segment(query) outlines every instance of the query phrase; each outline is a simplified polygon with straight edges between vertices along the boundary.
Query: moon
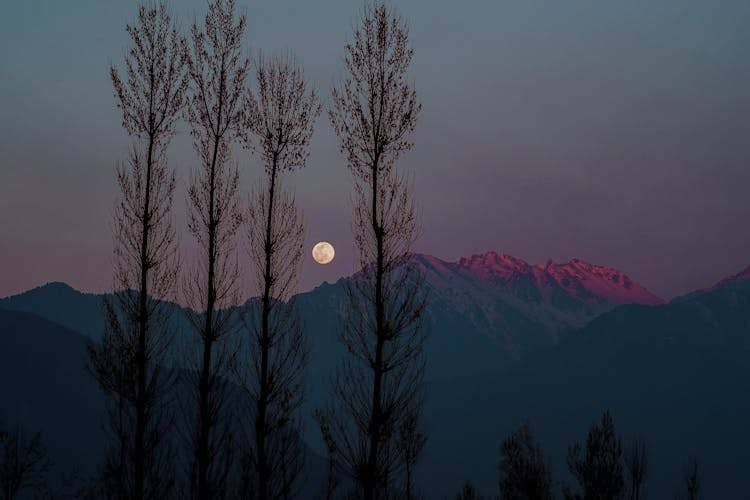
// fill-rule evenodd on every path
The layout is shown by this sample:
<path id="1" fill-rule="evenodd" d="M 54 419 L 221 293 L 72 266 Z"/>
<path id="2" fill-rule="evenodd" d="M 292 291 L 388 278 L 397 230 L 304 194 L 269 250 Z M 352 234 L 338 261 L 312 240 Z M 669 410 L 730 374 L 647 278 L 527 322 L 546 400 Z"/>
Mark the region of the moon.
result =
<path id="1" fill-rule="evenodd" d="M 334 259 L 335 253 L 334 247 L 330 243 L 323 241 L 315 244 L 312 250 L 312 256 L 315 261 L 320 264 L 324 265 L 330 263 Z"/>

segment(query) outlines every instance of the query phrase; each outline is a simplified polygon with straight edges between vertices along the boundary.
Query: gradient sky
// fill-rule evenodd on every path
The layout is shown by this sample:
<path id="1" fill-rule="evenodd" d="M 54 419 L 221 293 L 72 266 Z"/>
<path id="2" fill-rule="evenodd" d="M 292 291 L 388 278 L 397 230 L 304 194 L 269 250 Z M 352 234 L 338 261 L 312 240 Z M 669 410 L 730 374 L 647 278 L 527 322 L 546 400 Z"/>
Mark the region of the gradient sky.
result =
<path id="1" fill-rule="evenodd" d="M 415 175 L 415 193 L 422 210 L 422 233 L 415 250 L 450 260 L 488 250 L 502 251 L 532 262 L 577 258 L 618 268 L 665 298 L 707 285 L 750 264 L 750 1 L 660 0 L 600 1 L 406 0 L 395 3 L 410 23 L 415 54 L 413 73 L 423 107 L 412 150 L 400 163 Z M 116 191 L 114 169 L 130 143 L 121 125 L 107 72 L 109 60 L 120 65 L 129 40 L 123 27 L 135 17 L 136 3 L 119 0 L 31 0 L 5 3 L 0 21 L 0 297 L 51 281 L 64 281 L 83 291 L 103 291 L 111 287 L 111 212 Z M 332 80 L 341 74 L 343 46 L 362 3 L 349 0 L 237 0 L 248 17 L 247 49 L 253 51 L 293 50 L 327 101 Z M 352 183 L 325 114 L 318 122 L 307 170 L 286 178 L 294 186 L 307 223 L 307 246 L 324 239 L 336 245 L 337 259 L 328 266 L 314 265 L 307 251 L 301 290 L 353 272 L 349 198 Z M 196 162 L 182 124 L 169 156 L 181 179 L 175 206 L 180 228 L 184 229 L 184 182 Z M 202 16 L 204 1 L 171 1 L 175 15 L 185 28 L 195 15 Z M 261 175 L 257 159 L 239 154 L 245 192 Z M 181 241 L 189 248 L 189 235 L 182 230 Z"/>

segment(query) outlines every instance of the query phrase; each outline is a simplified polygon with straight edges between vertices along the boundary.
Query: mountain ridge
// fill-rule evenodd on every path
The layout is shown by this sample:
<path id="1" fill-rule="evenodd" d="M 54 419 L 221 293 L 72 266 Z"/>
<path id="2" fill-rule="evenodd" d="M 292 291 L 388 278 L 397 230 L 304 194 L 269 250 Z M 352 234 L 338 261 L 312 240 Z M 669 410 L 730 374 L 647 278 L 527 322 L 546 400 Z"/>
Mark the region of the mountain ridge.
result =
<path id="1" fill-rule="evenodd" d="M 427 285 L 434 294 L 428 314 L 431 332 L 425 347 L 428 365 L 425 425 L 430 436 L 418 474 L 431 497 L 458 489 L 461 479 L 474 478 L 481 491 L 496 488 L 497 444 L 524 420 L 531 421 L 553 461 L 557 478 L 565 479 L 565 453 L 572 440 L 583 438 L 587 423 L 595 420 L 604 408 L 611 408 L 623 437 L 642 432 L 654 450 L 653 495 L 666 499 L 679 473 L 680 461 L 691 454 L 699 455 L 706 472 L 706 495 L 727 499 L 742 486 L 748 459 L 740 451 L 750 446 L 743 424 L 750 414 L 750 404 L 742 395 L 748 393 L 747 358 L 750 348 L 747 326 L 750 322 L 750 279 L 742 271 L 716 283 L 714 291 L 696 291 L 691 298 L 659 305 L 623 304 L 601 314 L 553 342 L 546 327 L 532 313 L 550 304 L 523 300 L 526 295 L 512 294 L 537 281 L 524 282 L 525 270 L 556 267 L 551 263 L 524 266 L 520 259 L 498 263 L 500 273 L 506 265 L 516 270 L 501 279 L 514 286 L 506 289 L 489 279 L 471 280 L 472 272 L 463 273 L 450 263 L 428 256 L 421 264 L 433 266 Z M 345 354 L 336 337 L 339 306 L 345 303 L 347 279 L 342 278 L 332 284 L 325 283 L 311 291 L 296 295 L 302 317 L 307 319 L 312 346 L 303 414 L 307 416 L 327 397 L 329 376 Z M 37 342 L 31 330 L 16 332 L 18 346 L 5 348 L 6 386 L 14 386 L 12 361 L 32 369 L 36 362 L 29 349 L 46 348 L 46 357 L 60 363 L 60 369 L 84 371 L 81 353 L 69 360 L 47 341 Z M 76 299 L 87 305 L 86 296 L 63 286 L 51 287 L 72 300 L 64 306 L 48 304 L 54 314 L 68 308 L 77 312 Z M 324 453 L 314 420 L 305 418 L 305 435 L 313 451 Z M 718 441 L 684 439 L 700 425 L 717 429 Z M 567 306 L 586 303 L 574 294 L 568 301 L 552 303 L 551 319 Z M 493 286 L 500 291 L 482 304 L 472 304 L 471 297 L 480 297 Z M 569 261 L 571 273 L 588 270 L 587 263 Z M 489 329 L 486 314 L 494 314 L 504 322 Z M 47 404 L 47 393 L 39 392 L 37 405 Z M 93 381 L 76 376 L 83 387 L 91 387 Z M 724 444 L 730 440 L 739 444 L 728 453 Z M 458 305 L 477 306 L 465 311 L 456 305 L 456 297 L 464 301 Z M 52 448 L 66 430 L 61 423 Z M 0 339 L 11 332 L 13 328 L 0 328 Z M 525 355 L 507 362 L 519 351 Z M 488 266 L 496 258 L 487 254 Z M 0 299 L 0 309 L 8 304 Z"/>
<path id="2" fill-rule="evenodd" d="M 567 332 L 583 326 L 600 315 L 625 304 L 659 305 L 666 302 L 628 277 L 626 273 L 614 268 L 575 259 L 560 263 L 550 260 L 543 264 L 534 264 L 501 252 L 489 251 L 463 257 L 451 262 L 426 254 L 411 254 L 410 262 L 424 271 L 430 303 L 426 317 L 447 346 L 458 338 L 447 329 L 460 333 L 459 338 L 481 335 L 496 347 L 486 346 L 518 360 L 533 350 L 557 343 Z M 61 282 L 52 282 L 0 300 L 0 307 L 36 313 L 97 340 L 105 328 L 100 302 L 103 295 L 82 293 Z M 313 327 L 315 335 L 325 337 L 325 343 L 332 339 L 324 330 L 336 329 L 336 317 L 346 301 L 346 285 L 357 276 L 355 272 L 332 283 L 325 282 L 309 291 L 298 293 L 290 299 L 307 306 L 312 317 L 326 316 L 325 327 Z M 734 276 L 750 276 L 750 267 Z M 467 353 L 466 362 L 460 365 L 466 368 L 473 353 Z"/>
<path id="3" fill-rule="evenodd" d="M 475 329 L 487 332 L 516 356 L 542 345 L 554 343 L 569 330 L 583 326 L 595 317 L 620 305 L 632 303 L 651 305 L 663 304 L 663 300 L 629 278 L 625 273 L 614 268 L 592 264 L 575 258 L 565 264 L 549 260 L 544 264 L 532 264 L 507 254 L 490 251 L 461 258 L 451 263 L 429 255 L 415 254 L 411 260 L 424 270 L 433 300 L 440 304 L 449 304 L 472 323 Z M 531 323 L 531 328 L 537 331 L 536 335 L 519 338 L 513 331 L 521 320 Z"/>

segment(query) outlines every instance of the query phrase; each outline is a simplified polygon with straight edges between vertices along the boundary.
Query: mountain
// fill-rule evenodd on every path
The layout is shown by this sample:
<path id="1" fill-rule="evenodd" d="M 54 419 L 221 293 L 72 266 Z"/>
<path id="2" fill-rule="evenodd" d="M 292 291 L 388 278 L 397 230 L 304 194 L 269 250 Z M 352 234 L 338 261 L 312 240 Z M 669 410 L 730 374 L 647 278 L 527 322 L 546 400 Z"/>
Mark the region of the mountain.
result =
<path id="1" fill-rule="evenodd" d="M 733 282 L 741 282 L 745 281 L 750 280 L 750 265 L 741 271 L 733 275 L 727 277 L 723 279 L 708 290 L 715 290 L 720 288 L 724 285 Z"/>
<path id="2" fill-rule="evenodd" d="M 567 445 L 584 439 L 588 428 L 606 408 L 612 411 L 618 431 L 625 438 L 638 434 L 648 441 L 653 462 L 648 488 L 651 498 L 674 497 L 682 464 L 693 454 L 702 462 L 706 498 L 741 498 L 750 461 L 744 451 L 750 448 L 750 434 L 744 432 L 750 415 L 750 283 L 750 273 L 741 272 L 710 287 L 664 303 L 619 271 L 578 261 L 532 265 L 502 254 L 489 253 L 449 262 L 419 254 L 413 261 L 425 270 L 430 297 L 427 313 L 430 332 L 426 347 L 428 362 L 425 421 L 429 439 L 417 472 L 428 499 L 452 495 L 466 478 L 472 478 L 486 494 L 496 494 L 498 445 L 507 434 L 528 419 L 553 463 L 555 479 L 570 481 L 565 463 Z M 330 375 L 344 354 L 336 339 L 340 308 L 345 306 L 347 278 L 294 296 L 312 344 L 304 416 L 328 397 Z M 3 391 L 17 391 L 16 402 L 28 389 L 13 376 L 20 369 L 31 378 L 35 366 L 42 363 L 67 363 L 81 372 L 82 359 L 47 338 L 59 334 L 62 343 L 82 343 L 59 325 L 41 340 L 26 332 L 24 342 L 0 343 Z M 56 295 L 42 288 L 0 302 L 2 308 L 13 306 L 35 307 L 38 314 L 60 315 L 63 308 L 53 302 L 61 298 L 73 301 L 65 305 L 82 311 L 87 296 L 60 287 Z M 33 383 L 34 398 L 55 400 L 65 391 L 46 378 Z M 306 418 L 305 439 L 316 453 L 322 452 L 319 433 L 311 418 Z M 78 378 L 65 383 L 67 388 L 85 387 L 86 382 Z M 63 320 L 85 324 L 85 319 L 59 315 Z M 31 298 L 52 296 L 51 305 Z M 8 330 L 0 321 L 0 338 Z M 53 376 L 65 380 L 62 369 Z M 55 412 L 51 405 L 39 413 Z M 28 325 L 27 332 L 43 327 Z"/>
<path id="3" fill-rule="evenodd" d="M 70 329 L 96 341 L 100 339 L 106 327 L 104 308 L 104 300 L 113 294 L 83 293 L 64 283 L 56 282 L 51 282 L 19 294 L 0 299 L 0 307 L 9 310 L 22 311 L 32 313 Z M 188 331 L 190 327 L 186 315 L 182 313 L 183 308 L 177 304 L 165 301 L 174 331 Z"/>
<path id="4" fill-rule="evenodd" d="M 725 277 L 712 286 L 704 289 L 697 290 L 681 296 L 675 297 L 671 302 L 682 302 L 691 300 L 691 299 L 704 293 L 714 291 L 729 286 L 750 280 L 750 265 L 739 272 Z"/>
<path id="5" fill-rule="evenodd" d="M 431 362 L 428 378 L 446 378 L 497 369 L 522 358 L 529 353 L 555 344 L 564 333 L 619 305 L 628 303 L 657 304 L 663 301 L 617 270 L 576 260 L 561 264 L 550 261 L 544 265 L 533 265 L 502 253 L 489 252 L 449 262 L 427 255 L 417 254 L 411 259 L 425 274 L 429 304 L 426 313 L 430 335 L 426 349 Z M 52 283 L 0 300 L 0 308 L 31 312 L 95 339 L 100 338 L 104 325 L 101 295 L 81 293 L 62 283 Z M 313 345 L 311 375 L 327 379 L 331 366 L 343 353 L 335 337 L 339 327 L 339 312 L 346 304 L 346 286 L 354 277 L 348 277 L 331 284 L 325 283 L 311 291 L 299 294 L 292 299 L 299 307 Z M 172 320 L 175 331 L 186 331 L 189 327 L 176 304 Z"/>
<path id="6" fill-rule="evenodd" d="M 532 265 L 523 260 L 502 253 L 488 252 L 449 262 L 425 255 L 417 255 L 414 260 L 424 271 L 432 292 L 431 299 L 442 309 L 451 308 L 470 321 L 474 329 L 495 340 L 509 353 L 519 355 L 542 344 L 556 342 L 564 331 L 581 326 L 596 316 L 619 305 L 631 303 L 653 305 L 660 304 L 664 301 L 633 281 L 621 271 L 611 268 L 587 263 L 576 258 L 564 264 L 550 261 L 543 265 Z"/>
<path id="7" fill-rule="evenodd" d="M 45 285 L 36 287 L 20 294 L 0 299 L 0 307 L 8 310 L 21 311 L 32 313 L 93 339 L 100 338 L 104 329 L 104 319 L 102 307 L 103 295 L 79 292 L 65 283 L 52 282 Z"/>
<path id="8" fill-rule="evenodd" d="M 503 254 L 491 252 L 451 262 L 420 254 L 414 255 L 411 261 L 424 272 L 429 303 L 425 311 L 428 334 L 425 350 L 428 361 L 426 379 L 430 381 L 444 380 L 475 375 L 496 374 L 534 352 L 550 348 L 557 343 L 562 335 L 605 311 L 626 303 L 656 304 L 663 302 L 619 271 L 574 260 L 566 264 L 549 263 L 535 266 Z M 353 276 L 332 284 L 326 283 L 309 292 L 298 294 L 293 299 L 306 326 L 312 349 L 307 375 L 308 383 L 308 409 L 312 408 L 327 397 L 330 377 L 346 353 L 337 339 L 340 324 L 339 313 L 347 304 L 347 287 Z M 312 423 L 305 434 L 313 437 L 313 444 L 322 452 L 316 427 Z"/>
<path id="9" fill-rule="evenodd" d="M 439 330 L 449 326 L 454 335 L 483 335 L 503 353 L 518 357 L 535 348 L 556 342 L 563 332 L 582 325 L 596 316 L 623 304 L 659 304 L 663 301 L 618 270 L 573 259 L 567 263 L 548 262 L 534 265 L 502 253 L 488 252 L 449 262 L 427 255 L 415 254 L 411 261 L 424 272 L 429 295 L 428 317 L 433 327 Z M 62 283 L 50 283 L 24 293 L 0 300 L 0 307 L 34 313 L 96 339 L 100 336 L 104 325 L 101 308 L 102 296 L 81 293 Z M 337 311 L 345 304 L 345 287 L 350 277 L 331 285 L 324 284 L 311 291 L 297 295 L 293 300 L 308 305 L 311 312 L 309 324 L 318 324 L 322 315 Z"/>
<path id="10" fill-rule="evenodd" d="M 91 473 L 103 450 L 102 419 L 104 399 L 96 383 L 85 370 L 87 338 L 65 327 L 30 313 L 0 309 L 0 419 L 7 423 L 18 422 L 27 435 L 40 430 L 51 457 L 61 472 L 69 473 L 76 466 L 84 476 Z"/>
<path id="11" fill-rule="evenodd" d="M 88 359 L 86 349 L 90 339 L 63 326 L 28 312 L 12 311 L 0 308 L 0 411 L 0 421 L 20 426 L 25 436 L 41 431 L 43 440 L 54 466 L 49 479 L 55 484 L 59 475 L 75 472 L 81 479 L 93 476 L 100 466 L 106 443 L 105 426 L 106 399 L 93 378 L 86 370 Z M 322 488 L 327 462 L 305 445 L 305 468 L 303 472 L 315 493 Z M 173 389 L 179 401 L 189 401 L 192 390 L 178 382 Z M 244 389 L 229 384 L 230 399 L 237 400 L 230 394 L 245 395 Z M 176 458 L 185 450 L 175 446 L 171 452 L 175 460 L 187 462 L 184 457 Z M 237 423 L 243 422 L 244 413 L 231 420 Z M 178 374 L 177 380 L 186 380 Z"/>
<path id="12" fill-rule="evenodd" d="M 429 473 L 436 492 L 458 489 L 457 478 L 473 477 L 485 492 L 496 492 L 498 447 L 504 436 L 528 419 L 552 461 L 555 477 L 570 482 L 565 460 L 568 445 L 584 439 L 588 427 L 598 419 L 605 408 L 612 411 L 618 432 L 625 438 L 642 436 L 650 448 L 649 498 L 672 498 L 677 491 L 682 465 L 692 456 L 698 457 L 704 476 L 704 498 L 746 499 L 746 474 L 749 467 L 750 434 L 746 432 L 750 411 L 750 280 L 741 274 L 710 288 L 661 305 L 622 305 L 565 336 L 555 348 L 536 352 L 525 361 L 495 375 L 468 376 L 430 384 L 425 411 L 430 437 L 422 466 Z"/>

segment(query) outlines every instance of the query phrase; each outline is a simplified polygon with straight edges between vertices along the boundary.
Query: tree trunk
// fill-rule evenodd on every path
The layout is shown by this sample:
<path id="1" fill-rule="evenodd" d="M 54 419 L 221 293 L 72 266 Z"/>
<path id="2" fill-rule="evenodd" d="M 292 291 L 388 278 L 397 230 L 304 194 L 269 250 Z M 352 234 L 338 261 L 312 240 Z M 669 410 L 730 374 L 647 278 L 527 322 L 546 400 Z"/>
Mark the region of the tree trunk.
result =
<path id="1" fill-rule="evenodd" d="M 140 264 L 140 290 L 138 346 L 135 360 L 137 375 L 136 416 L 136 427 L 134 453 L 134 500 L 140 500 L 144 499 L 145 479 L 145 443 L 146 411 L 146 363 L 148 316 L 148 287 L 147 280 L 149 267 L 148 254 L 148 241 L 150 225 L 150 195 L 154 140 L 154 135 L 149 133 L 149 142 L 146 169 L 146 178 L 144 207 L 142 219 L 142 234 Z"/>
<path id="2" fill-rule="evenodd" d="M 382 423 L 381 393 L 383 370 L 382 366 L 385 337 L 383 292 L 384 257 L 383 244 L 383 230 L 377 217 L 378 165 L 377 155 L 372 170 L 372 228 L 375 234 L 377 247 L 376 266 L 375 300 L 376 314 L 376 355 L 373 369 L 374 373 L 372 410 L 370 428 L 370 443 L 366 477 L 364 485 L 365 500 L 374 500 L 377 477 L 377 463 Z"/>
<path id="3" fill-rule="evenodd" d="M 277 156 L 274 154 L 269 189 L 269 202 L 267 215 L 264 251 L 265 251 L 265 262 L 261 340 L 260 338 L 261 356 L 260 393 L 257 405 L 256 437 L 257 455 L 259 478 L 259 500 L 267 500 L 269 487 L 269 470 L 265 448 L 266 432 L 266 417 L 269 394 L 270 390 L 268 382 L 268 365 L 270 334 L 269 326 L 271 303 L 271 263 L 273 251 L 272 239 L 272 229 L 276 175 L 277 171 Z"/>

